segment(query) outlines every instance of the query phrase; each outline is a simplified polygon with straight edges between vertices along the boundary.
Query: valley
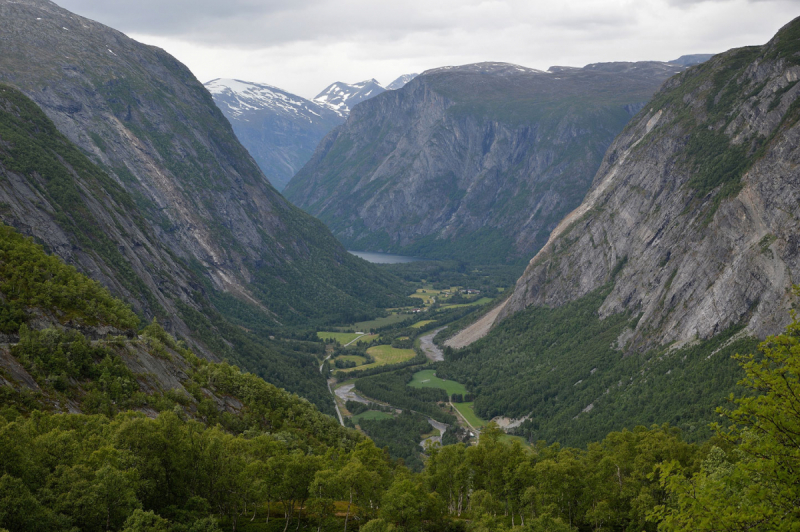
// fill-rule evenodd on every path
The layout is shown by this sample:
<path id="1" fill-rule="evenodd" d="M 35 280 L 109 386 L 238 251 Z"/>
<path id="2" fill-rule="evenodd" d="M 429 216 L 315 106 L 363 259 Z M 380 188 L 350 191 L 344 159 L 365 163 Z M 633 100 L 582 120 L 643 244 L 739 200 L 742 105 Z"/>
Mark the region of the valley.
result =
<path id="1" fill-rule="evenodd" d="M 224 6 L 225 13 L 160 4 L 165 44 L 179 25 L 210 66 L 224 56 L 226 65 L 207 84 L 169 52 L 44 0 L 0 0 L 0 532 L 287 532 L 293 530 L 388 532 L 791 531 L 800 523 L 800 322 L 796 313 L 800 292 L 800 18 L 789 21 L 765 43 L 711 54 L 693 53 L 668 61 L 606 62 L 538 69 L 500 61 L 429 65 L 384 85 L 373 78 L 413 71 L 407 53 L 406 12 L 431 22 L 411 4 L 395 11 L 397 28 L 353 28 L 380 19 L 383 7 L 332 6 L 353 18 L 339 28 L 330 5 Z M 306 58 L 274 78 L 297 83 L 292 91 L 241 79 L 262 74 L 240 66 L 262 54 L 278 61 L 276 50 Z M 243 16 L 264 28 L 230 40 L 229 27 Z M 153 8 L 139 3 L 121 20 L 145 26 Z M 338 49 L 340 35 L 352 34 L 370 45 Z M 353 65 L 380 51 L 369 75 Z M 486 24 L 510 18 L 492 2 Z M 98 12 L 122 13 L 128 4 L 103 3 Z M 333 48 L 343 62 L 323 66 Z M 687 32 L 697 10 L 686 8 Z"/>

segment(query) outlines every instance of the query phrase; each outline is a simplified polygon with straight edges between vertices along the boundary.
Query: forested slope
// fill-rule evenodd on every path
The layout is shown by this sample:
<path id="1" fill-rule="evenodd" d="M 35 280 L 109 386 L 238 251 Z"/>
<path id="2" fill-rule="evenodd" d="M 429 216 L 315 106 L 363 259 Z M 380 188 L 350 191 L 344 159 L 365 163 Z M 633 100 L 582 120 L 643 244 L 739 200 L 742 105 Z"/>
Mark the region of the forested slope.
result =
<path id="1" fill-rule="evenodd" d="M 479 390 L 476 406 L 482 415 L 532 416 L 523 428 L 528 434 L 570 442 L 597 438 L 603 432 L 640 422 L 671 422 L 691 432 L 713 418 L 710 408 L 732 392 L 736 369 L 729 357 L 736 349 L 752 349 L 755 339 L 776 333 L 790 320 L 792 285 L 800 274 L 798 246 L 800 113 L 800 20 L 786 25 L 768 44 L 731 50 L 673 77 L 612 144 L 583 205 L 563 220 L 543 249 L 532 259 L 488 336 L 447 357 L 447 373 Z"/>

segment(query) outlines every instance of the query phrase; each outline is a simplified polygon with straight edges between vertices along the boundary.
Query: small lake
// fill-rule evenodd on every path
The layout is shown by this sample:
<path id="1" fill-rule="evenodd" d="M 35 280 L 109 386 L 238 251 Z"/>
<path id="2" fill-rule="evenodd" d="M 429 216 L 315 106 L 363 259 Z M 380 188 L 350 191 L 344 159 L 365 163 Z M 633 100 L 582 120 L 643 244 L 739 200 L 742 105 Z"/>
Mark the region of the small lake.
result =
<path id="1" fill-rule="evenodd" d="M 355 251 L 347 250 L 352 254 L 357 256 L 369 262 L 377 264 L 393 264 L 413 262 L 423 260 L 418 258 L 384 253 L 360 251 Z"/>

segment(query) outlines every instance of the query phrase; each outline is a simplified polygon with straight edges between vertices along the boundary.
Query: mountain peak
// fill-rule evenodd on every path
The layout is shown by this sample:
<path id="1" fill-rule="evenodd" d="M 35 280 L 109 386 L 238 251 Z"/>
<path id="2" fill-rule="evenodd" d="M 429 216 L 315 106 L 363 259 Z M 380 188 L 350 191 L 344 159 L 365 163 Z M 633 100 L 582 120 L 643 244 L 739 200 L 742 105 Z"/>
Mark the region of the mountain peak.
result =
<path id="1" fill-rule="evenodd" d="M 401 88 L 413 79 L 419 75 L 418 73 L 414 73 L 410 74 L 405 74 L 400 76 L 393 81 L 388 85 L 386 87 L 387 90 L 396 90 Z"/>
<path id="2" fill-rule="evenodd" d="M 365 81 L 352 84 L 348 84 L 343 82 L 336 82 L 328 86 L 314 98 L 314 101 L 324 105 L 331 109 L 341 116 L 347 118 L 353 106 L 363 101 L 378 95 L 386 90 L 378 81 L 373 78 Z"/>

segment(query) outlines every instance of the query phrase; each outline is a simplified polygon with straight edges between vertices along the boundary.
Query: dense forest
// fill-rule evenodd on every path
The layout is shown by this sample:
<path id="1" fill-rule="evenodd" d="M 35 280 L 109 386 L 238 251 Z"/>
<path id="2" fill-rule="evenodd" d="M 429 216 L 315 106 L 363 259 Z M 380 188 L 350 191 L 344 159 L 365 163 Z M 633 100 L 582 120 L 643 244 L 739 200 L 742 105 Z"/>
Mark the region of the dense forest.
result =
<path id="1" fill-rule="evenodd" d="M 741 383 L 750 391 L 724 410 L 711 438 L 701 443 L 685 442 L 679 429 L 667 425 L 614 432 L 580 449 L 540 442 L 527 449 L 518 441 L 508 441 L 493 423 L 483 430 L 478 443 L 428 447 L 421 472 L 413 473 L 403 461 L 390 458 L 393 436 L 371 427 L 386 449 L 318 412 L 312 405 L 234 367 L 200 360 L 153 322 L 139 330 L 132 312 L 100 286 L 45 255 L 40 248 L 6 228 L 2 232 L 2 311 L 18 338 L 7 354 L 35 378 L 34 386 L 18 383 L 6 358 L 0 376 L 0 529 L 17 532 L 60 530 L 180 531 L 326 529 L 463 531 L 674 530 L 793 530 L 800 518 L 797 469 L 800 465 L 796 435 L 800 429 L 800 323 L 796 319 L 784 334 L 762 342 L 759 355 L 739 357 Z M 129 355 L 135 351 L 178 369 L 186 393 L 144 385 L 149 377 L 131 371 Z M 408 375 L 401 373 L 373 376 L 390 391 L 407 382 Z M 422 415 L 403 416 L 405 431 L 423 432 Z M 78 307 L 64 302 L 64 294 L 78 294 L 84 301 Z M 112 327 L 111 333 L 98 336 L 101 327 Z"/>
<path id="2" fill-rule="evenodd" d="M 558 441 L 570 445 L 582 445 L 601 439 L 610 427 L 629 427 L 666 422 L 681 429 L 689 441 L 700 441 L 712 436 L 707 424 L 715 420 L 714 408 L 735 390 L 742 371 L 730 357 L 738 352 L 754 352 L 758 341 L 740 334 L 741 327 L 733 327 L 709 340 L 677 350 L 661 348 L 642 353 L 622 351 L 615 341 L 627 327 L 634 326 L 640 317 L 621 313 L 600 319 L 597 311 L 612 287 L 607 285 L 577 300 L 555 309 L 541 307 L 531 308 L 501 322 L 490 335 L 466 348 L 446 351 L 446 361 L 437 368 L 437 376 L 463 382 L 475 396 L 475 411 L 483 418 L 490 419 L 497 415 L 517 417 L 530 416 L 518 432 L 530 440 Z"/>

